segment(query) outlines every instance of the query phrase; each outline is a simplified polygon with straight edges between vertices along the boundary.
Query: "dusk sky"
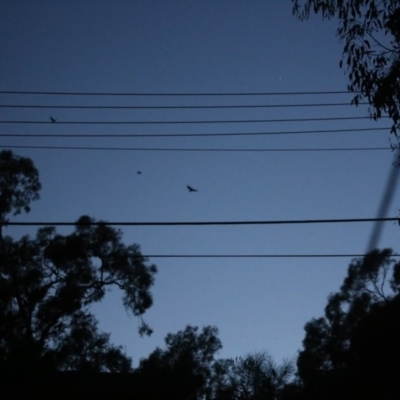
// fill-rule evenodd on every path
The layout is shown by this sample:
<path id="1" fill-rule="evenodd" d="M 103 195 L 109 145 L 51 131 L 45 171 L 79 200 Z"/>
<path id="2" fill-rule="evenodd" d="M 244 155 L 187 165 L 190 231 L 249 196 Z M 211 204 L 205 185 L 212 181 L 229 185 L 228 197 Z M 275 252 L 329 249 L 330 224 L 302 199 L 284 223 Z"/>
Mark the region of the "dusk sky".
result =
<path id="1" fill-rule="evenodd" d="M 35 1 L 1 0 L 0 15 L 0 147 L 33 160 L 39 171 L 42 184 L 41 200 L 32 204 L 32 212 L 16 217 L 14 221 L 74 222 L 83 214 L 111 222 L 200 222 L 375 218 L 393 160 L 389 119 L 331 119 L 368 117 L 367 105 L 351 106 L 351 93 L 301 94 L 313 92 L 346 92 L 348 76 L 339 67 L 342 46 L 335 34 L 335 21 L 324 21 L 315 16 L 303 23 L 293 17 L 291 0 L 213 1 L 138 0 Z M 364 254 L 372 231 L 373 223 L 303 224 L 218 226 L 135 226 L 122 228 L 125 244 L 137 243 L 159 270 L 153 290 L 155 304 L 143 317 L 154 330 L 152 337 L 139 338 L 137 320 L 125 312 L 117 290 L 94 307 L 101 329 L 111 333 L 111 342 L 124 347 L 135 363 L 162 344 L 166 334 L 184 329 L 186 325 L 217 325 L 223 345 L 218 357 L 233 357 L 264 349 L 278 360 L 296 355 L 302 344 L 305 322 L 322 315 L 329 294 L 340 287 L 352 257 L 332 258 L 205 257 L 163 258 L 156 255 L 302 255 Z M 91 106 L 269 106 L 256 108 L 174 108 L 166 109 L 11 108 L 4 105 Z M 394 222 L 387 222 L 379 245 L 397 250 L 400 228 Z M 12 137 L 5 134 L 145 135 L 141 137 Z M 64 92 L 131 94 L 124 96 L 11 94 L 3 92 Z M 4 232 L 16 237 L 35 233 L 36 227 L 9 227 Z M 396 218 L 400 204 L 398 189 L 386 216 Z M 50 149 L 29 147 L 79 147 L 87 149 Z M 58 227 L 58 232 L 70 233 L 72 228 Z M 189 194 L 186 184 L 198 189 Z M 250 122 L 213 122 L 209 121 L 254 121 Z"/>

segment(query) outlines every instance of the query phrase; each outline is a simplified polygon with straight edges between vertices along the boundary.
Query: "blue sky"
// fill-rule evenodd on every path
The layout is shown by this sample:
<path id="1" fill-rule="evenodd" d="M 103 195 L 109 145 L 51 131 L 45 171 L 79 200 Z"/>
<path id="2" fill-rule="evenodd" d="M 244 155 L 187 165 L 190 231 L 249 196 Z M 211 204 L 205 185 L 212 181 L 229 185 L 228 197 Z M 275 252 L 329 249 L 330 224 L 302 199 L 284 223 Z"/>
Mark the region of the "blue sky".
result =
<path id="1" fill-rule="evenodd" d="M 346 91 L 347 77 L 339 67 L 342 47 L 335 35 L 335 23 L 314 18 L 302 23 L 291 15 L 291 2 L 278 0 L 230 1 L 40 1 L 32 2 L 3 0 L 0 12 L 0 91 L 151 93 L 277 93 Z M 43 188 L 40 201 L 33 205 L 31 213 L 15 219 L 19 221 L 74 221 L 84 214 L 108 221 L 160 222 L 370 218 L 375 217 L 392 161 L 388 130 L 380 131 L 212 137 L 72 138 L 0 137 L 0 146 L 62 146 L 140 148 L 242 149 L 282 149 L 388 147 L 383 151 L 255 152 L 185 151 L 142 151 L 13 149 L 16 154 L 32 158 L 39 170 Z M 277 359 L 294 356 L 301 347 L 304 323 L 322 314 L 329 293 L 338 289 L 345 275 L 350 258 L 150 258 L 159 268 L 154 289 L 154 304 L 144 317 L 155 330 L 150 338 L 139 338 L 136 319 L 127 315 L 116 291 L 94 307 L 102 329 L 111 333 L 112 341 L 125 347 L 135 364 L 157 346 L 162 346 L 165 335 L 191 325 L 218 325 L 224 347 L 219 357 L 239 356 L 251 351 L 267 350 Z M 390 126 L 389 120 L 375 122 L 368 119 L 298 122 L 172 124 L 64 124 L 59 122 L 261 120 L 368 116 L 367 106 L 331 106 L 230 109 L 117 110 L 0 108 L 0 120 L 48 122 L 50 115 L 58 119 L 56 124 L 0 124 L 0 133 L 23 134 L 187 134 L 268 132 L 384 128 Z M 249 226 L 123 227 L 125 243 L 139 243 L 144 254 L 158 255 L 267 254 L 363 254 L 373 227 L 369 223 L 343 224 Z M 250 96 L 39 96 L 0 94 L 0 104 L 146 106 L 319 104 L 351 102 L 350 94 Z M 399 227 L 387 222 L 379 245 L 396 249 Z M 19 236 L 35 228 L 9 228 L 7 232 Z M 397 216 L 398 190 L 388 216 Z M 186 184 L 199 189 L 197 193 L 187 193 Z"/>

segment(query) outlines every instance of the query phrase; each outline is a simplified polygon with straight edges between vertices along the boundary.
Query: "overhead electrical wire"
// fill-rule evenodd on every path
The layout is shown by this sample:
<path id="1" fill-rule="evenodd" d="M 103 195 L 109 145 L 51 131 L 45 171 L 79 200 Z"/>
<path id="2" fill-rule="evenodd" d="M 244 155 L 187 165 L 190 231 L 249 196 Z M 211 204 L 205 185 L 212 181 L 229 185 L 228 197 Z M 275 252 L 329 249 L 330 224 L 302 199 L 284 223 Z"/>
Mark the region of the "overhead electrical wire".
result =
<path id="1" fill-rule="evenodd" d="M 244 254 L 211 254 L 197 255 L 175 254 L 168 255 L 164 254 L 148 254 L 139 256 L 137 257 L 154 258 L 347 258 L 351 257 L 353 258 L 364 257 L 366 254 L 250 254 L 252 255 Z M 392 254 L 391 257 L 400 257 L 400 255 Z"/>
<path id="2" fill-rule="evenodd" d="M 171 106 L 120 106 L 122 105 L 114 106 L 101 106 L 97 105 L 93 106 L 83 105 L 77 105 L 73 106 L 69 105 L 32 105 L 0 104 L 0 108 L 12 108 L 35 109 L 114 109 L 141 109 L 157 110 L 162 109 L 225 109 L 256 108 L 285 108 L 308 107 L 319 107 L 342 106 L 351 106 L 350 101 L 345 103 L 320 103 L 288 104 L 251 105 L 207 105 Z M 358 103 L 358 105 L 366 105 L 370 103 Z"/>
<path id="3" fill-rule="evenodd" d="M 0 104 L 0 108 L 71 109 L 134 109 L 148 110 L 169 109 L 234 109 L 314 107 L 347 106 L 352 103 L 304 103 L 298 104 L 242 105 L 212 105 L 160 106 L 119 106 L 51 105 L 30 105 Z M 380 223 L 391 221 L 400 223 L 399 218 L 379 218 L 339 219 L 254 221 L 164 222 L 93 222 L 85 225 L 147 226 L 179 226 L 252 225 L 303 224 L 371 222 Z M 229 149 L 225 148 L 211 149 L 189 148 L 137 148 L 53 146 L 0 146 L 2 148 L 6 147 L 15 148 L 78 150 L 179 151 L 190 152 L 194 151 L 209 152 L 298 152 L 321 151 L 366 151 L 389 150 L 389 148 L 345 148 L 269 149 Z M 269 96 L 349 94 L 349 91 L 304 92 L 270 92 L 236 93 L 106 93 L 84 92 L 43 92 L 21 91 L 0 91 L 0 94 L 27 95 L 50 95 L 101 96 Z M 318 118 L 257 120 L 242 120 L 170 121 L 57 121 L 57 124 L 88 124 L 92 125 L 125 124 L 201 124 L 224 123 L 256 123 L 279 122 L 301 122 L 372 119 L 368 117 L 340 117 Z M 4 137 L 118 137 L 216 136 L 257 135 L 316 133 L 322 133 L 387 130 L 391 128 L 371 128 L 365 129 L 361 129 L 280 132 L 217 134 L 164 134 L 132 135 L 99 135 L 95 134 L 87 135 L 58 135 L 42 134 L 38 135 L 10 134 L 0 134 Z M 363 257 L 363 254 L 251 254 L 177 255 L 155 255 L 141 255 L 141 257 L 162 258 L 320 258 L 343 257 Z M 78 222 L 4 222 L 0 225 L 20 226 L 38 226 L 49 225 L 76 226 Z M 50 122 L 36 121 L 0 121 L 0 124 L 47 124 Z M 369 103 L 358 103 L 364 105 Z"/>
<path id="4" fill-rule="evenodd" d="M 192 120 L 184 121 L 180 120 L 174 121 L 62 121 L 54 123 L 47 121 L 32 121 L 12 120 L 6 121 L 1 119 L 0 124 L 54 124 L 62 125 L 60 124 L 77 125 L 126 125 L 169 124 L 208 124 L 231 123 L 266 123 L 299 122 L 329 121 L 344 120 L 354 120 L 373 119 L 369 116 L 365 116 L 361 117 L 333 117 L 311 118 L 276 119 L 246 120 Z M 389 118 L 387 115 L 380 118 Z"/>
<path id="5" fill-rule="evenodd" d="M 47 226 L 51 225 L 58 226 L 101 226 L 105 225 L 120 226 L 214 226 L 265 225 L 272 225 L 315 224 L 344 223 L 357 223 L 383 221 L 387 222 L 392 221 L 398 222 L 399 218 L 354 218 L 332 219 L 314 219 L 292 220 L 269 220 L 247 221 L 203 221 L 181 222 L 111 222 L 101 221 L 87 222 L 80 224 L 77 222 L 3 222 L 3 226 Z"/>
<path id="6" fill-rule="evenodd" d="M 76 96 L 161 96 L 191 96 L 189 97 L 198 96 L 270 96 L 301 95 L 324 95 L 361 93 L 358 91 L 351 92 L 347 91 L 326 91 L 282 92 L 231 92 L 233 93 L 225 92 L 214 92 L 216 93 L 208 92 L 193 92 L 189 93 L 177 92 L 164 93 L 134 92 L 87 92 L 47 91 L 0 91 L 0 94 L 25 95 L 48 95 L 67 96 L 71 95 Z"/>
<path id="7" fill-rule="evenodd" d="M 140 137 L 185 137 L 224 136 L 242 136 L 265 135 L 275 135 L 298 134 L 328 133 L 354 132 L 373 131 L 382 131 L 391 130 L 389 126 L 384 128 L 364 128 L 342 129 L 313 130 L 291 131 L 254 132 L 238 133 L 200 133 L 186 134 L 182 133 L 176 134 L 172 134 L 168 133 L 164 134 L 14 134 L 16 133 L 8 134 L 0 133 L 0 137 L 43 137 L 50 137 L 54 138 L 58 137 L 62 138 L 66 137 L 81 138 L 108 138 L 121 137 L 125 138 Z"/>
<path id="8" fill-rule="evenodd" d="M 67 137 L 72 138 L 114 138 L 155 137 L 191 137 L 238 136 L 274 135 L 301 134 L 326 133 L 357 132 L 385 131 L 390 130 L 389 126 L 384 128 L 363 128 L 341 129 L 311 130 L 289 131 L 256 132 L 236 133 L 196 133 L 190 134 L 180 133 L 172 134 L 168 133 L 164 134 L 26 134 L 4 133 L 0 133 L 0 137 L 24 137 L 41 138 L 46 137 L 57 138 L 63 138 Z"/>
<path id="9" fill-rule="evenodd" d="M 18 145 L 0 145 L 0 148 L 38 149 L 49 150 L 81 150 L 88 151 L 92 150 L 103 151 L 142 151 L 165 152 L 318 152 L 341 151 L 375 151 L 392 150 L 388 147 L 352 148 L 303 148 L 297 149 L 293 148 L 278 148 L 274 149 L 258 148 L 247 149 L 229 148 L 153 148 L 144 148 L 122 147 L 94 147 L 72 146 L 40 146 Z"/>

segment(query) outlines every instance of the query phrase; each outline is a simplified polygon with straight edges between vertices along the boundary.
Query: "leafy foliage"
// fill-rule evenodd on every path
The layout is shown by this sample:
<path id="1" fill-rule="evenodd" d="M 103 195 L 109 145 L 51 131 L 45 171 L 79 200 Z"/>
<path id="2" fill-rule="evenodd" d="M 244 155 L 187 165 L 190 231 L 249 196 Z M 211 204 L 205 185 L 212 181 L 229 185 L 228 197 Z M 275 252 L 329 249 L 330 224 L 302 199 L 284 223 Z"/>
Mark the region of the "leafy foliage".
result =
<path id="1" fill-rule="evenodd" d="M 325 316 L 308 322 L 305 327 L 306 335 L 303 344 L 304 349 L 300 352 L 298 360 L 298 371 L 305 388 L 306 398 L 313 399 L 362 398 L 366 399 L 381 398 L 398 398 L 400 394 L 396 377 L 400 372 L 398 360 L 400 356 L 400 347 L 398 340 L 400 333 L 400 283 L 399 278 L 400 264 L 394 260 L 390 249 L 372 251 L 362 259 L 354 260 L 349 267 L 348 274 L 339 292 L 330 296 L 325 311 Z M 389 280 L 390 272 L 392 276 Z"/>
<path id="2" fill-rule="evenodd" d="M 318 13 L 324 18 L 334 18 L 338 20 L 339 26 L 337 30 L 337 36 L 344 42 L 343 55 L 339 65 L 348 71 L 350 82 L 347 89 L 357 93 L 353 99 L 354 104 L 359 104 L 363 98 L 366 98 L 371 106 L 370 113 L 374 119 L 380 118 L 383 113 L 387 113 L 393 121 L 392 132 L 396 134 L 399 127 L 400 117 L 400 0 L 293 0 L 293 13 L 303 20 L 308 19 L 311 12 Z"/>
<path id="3" fill-rule="evenodd" d="M 175 399 L 200 399 L 207 393 L 210 380 L 212 373 L 212 367 L 214 363 L 214 356 L 222 347 L 221 342 L 217 336 L 219 331 L 216 327 L 208 326 L 204 327 L 200 333 L 198 328 L 188 325 L 184 330 L 174 334 L 168 334 L 165 339 L 166 349 L 163 350 L 159 348 L 152 352 L 147 359 L 142 359 L 137 371 L 143 381 L 152 383 L 151 387 L 148 388 L 149 398 L 154 399 L 174 398 Z"/>
<path id="4" fill-rule="evenodd" d="M 265 352 L 254 353 L 232 359 L 215 359 L 214 354 L 221 346 L 220 340 L 216 337 L 217 331 L 215 327 L 205 327 L 202 334 L 194 334 L 198 338 L 193 340 L 193 331 L 198 328 L 189 327 L 175 335 L 168 335 L 166 340 L 173 337 L 174 345 L 165 350 L 157 349 L 146 359 L 142 359 L 137 372 L 141 380 L 146 386 L 146 391 L 151 399 L 173 398 L 178 399 L 237 400 L 290 400 L 295 387 L 292 379 L 295 368 L 293 361 L 289 360 L 284 360 L 281 365 L 276 364 L 269 354 Z M 214 330 L 216 334 L 204 335 L 206 331 L 211 332 L 210 328 Z"/>
<path id="5" fill-rule="evenodd" d="M 83 370 L 120 372 L 130 370 L 131 360 L 122 353 L 121 348 L 110 345 L 109 335 L 98 332 L 96 319 L 89 311 L 90 305 L 103 299 L 108 288 L 116 287 L 122 291 L 122 300 L 126 309 L 141 320 L 139 331 L 141 335 L 152 333 L 149 327 L 141 317 L 152 304 L 151 288 L 158 268 L 141 255 L 139 246 L 135 244 L 127 246 L 122 243 L 122 233 L 103 222 L 83 215 L 76 223 L 74 232 L 67 235 L 57 234 L 55 227 L 45 227 L 38 230 L 35 238 L 25 236 L 18 240 L 0 234 L 0 368 L 7 369 Z M 1 152 L 0 159 L 5 168 L 0 171 L 2 217 L 12 211 L 17 215 L 22 209 L 29 210 L 29 201 L 37 199 L 40 186 L 36 169 L 31 161 L 13 156 L 11 152 Z"/>
<path id="6" fill-rule="evenodd" d="M 223 372 L 216 375 L 216 380 L 213 399 L 218 400 L 261 400 L 265 399 L 270 400 L 282 399 L 294 371 L 294 365 L 292 361 L 285 359 L 281 365 L 277 365 L 271 356 L 265 352 L 260 352 L 251 354 L 231 360 L 225 360 L 223 369 L 221 364 L 217 364 L 214 369 L 218 369 Z"/>
<path id="7" fill-rule="evenodd" d="M 38 172 L 31 159 L 15 156 L 10 150 L 0 151 L 0 222 L 5 222 L 5 219 L 8 214 L 18 215 L 23 211 L 30 212 L 30 202 L 39 199 L 39 192 L 41 188 Z"/>
<path id="8" fill-rule="evenodd" d="M 150 289 L 154 282 L 156 266 L 146 264 L 146 259 L 142 256 L 138 245 L 125 246 L 121 241 L 121 233 L 103 223 L 93 226 L 94 220 L 86 216 L 79 218 L 74 233 L 64 236 L 56 233 L 53 227 L 39 229 L 35 239 L 25 236 L 17 242 L 6 236 L 2 242 L 0 257 L 0 331 L 1 343 L 4 354 L 3 360 L 10 358 L 12 346 L 29 346 L 37 349 L 36 359 L 49 351 L 57 358 L 61 357 L 58 365 L 68 369 L 71 363 L 66 355 L 66 349 L 75 350 L 75 354 L 83 356 L 82 345 L 87 346 L 97 338 L 96 346 L 108 347 L 108 336 L 97 335 L 93 316 L 86 310 L 89 305 L 102 299 L 108 287 L 115 286 L 122 290 L 124 306 L 139 318 L 152 304 Z M 140 334 L 150 334 L 151 330 L 142 320 Z M 81 342 L 72 338 L 80 334 Z"/>

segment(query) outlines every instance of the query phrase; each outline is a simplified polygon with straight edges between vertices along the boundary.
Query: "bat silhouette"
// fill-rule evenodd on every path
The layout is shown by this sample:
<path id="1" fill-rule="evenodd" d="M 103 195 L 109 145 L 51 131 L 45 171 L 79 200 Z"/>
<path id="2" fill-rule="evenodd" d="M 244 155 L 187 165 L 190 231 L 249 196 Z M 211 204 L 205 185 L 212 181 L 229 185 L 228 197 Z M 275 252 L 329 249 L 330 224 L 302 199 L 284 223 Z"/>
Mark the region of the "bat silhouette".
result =
<path id="1" fill-rule="evenodd" d="M 188 188 L 189 192 L 197 192 L 198 190 L 191 187 L 192 186 L 187 185 L 187 190 Z"/>
<path id="2" fill-rule="evenodd" d="M 58 120 L 50 116 L 50 119 L 52 123 L 54 123 Z"/>

